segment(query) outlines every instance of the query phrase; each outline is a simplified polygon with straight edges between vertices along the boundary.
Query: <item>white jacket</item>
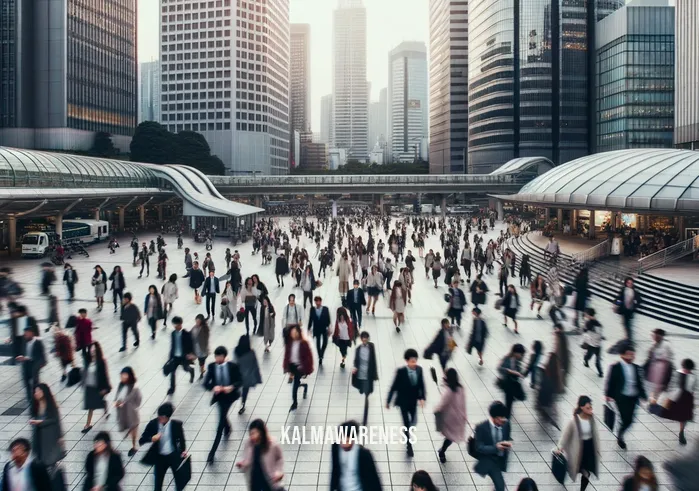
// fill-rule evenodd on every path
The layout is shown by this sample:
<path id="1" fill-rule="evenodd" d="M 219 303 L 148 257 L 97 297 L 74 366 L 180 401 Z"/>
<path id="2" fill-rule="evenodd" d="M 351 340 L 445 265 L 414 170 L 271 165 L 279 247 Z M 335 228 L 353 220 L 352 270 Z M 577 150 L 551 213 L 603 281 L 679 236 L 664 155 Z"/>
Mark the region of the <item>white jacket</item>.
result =
<path id="1" fill-rule="evenodd" d="M 288 304 L 284 307 L 282 317 L 282 326 L 285 327 L 291 324 L 296 324 L 303 325 L 304 321 L 304 314 L 302 306 L 296 303 L 293 307 Z M 296 315 L 294 315 L 294 308 L 295 312 Z"/>
<path id="2" fill-rule="evenodd" d="M 164 304 L 173 303 L 178 297 L 178 288 L 176 283 L 170 282 L 169 281 L 162 287 L 162 300 Z"/>

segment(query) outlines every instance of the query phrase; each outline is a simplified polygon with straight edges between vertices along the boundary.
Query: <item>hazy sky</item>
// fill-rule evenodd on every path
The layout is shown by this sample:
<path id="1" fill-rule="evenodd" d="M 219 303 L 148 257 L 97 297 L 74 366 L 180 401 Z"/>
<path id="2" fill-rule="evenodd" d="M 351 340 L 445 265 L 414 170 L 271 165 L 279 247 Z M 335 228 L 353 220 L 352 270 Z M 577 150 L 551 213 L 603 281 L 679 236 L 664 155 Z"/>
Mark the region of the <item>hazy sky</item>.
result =
<path id="1" fill-rule="evenodd" d="M 388 52 L 402 41 L 414 40 L 428 43 L 428 0 L 364 0 L 364 4 L 367 8 L 367 77 L 371 83 L 373 99 L 377 99 L 380 89 L 387 86 L 388 66 Z M 290 0 L 290 19 L 292 23 L 307 23 L 311 25 L 311 70 L 312 108 L 311 121 L 313 131 L 320 131 L 320 99 L 324 95 L 332 92 L 332 13 L 337 4 L 337 0 Z M 157 59 L 159 54 L 158 40 L 159 0 L 138 0 L 138 55 L 141 62 Z"/>

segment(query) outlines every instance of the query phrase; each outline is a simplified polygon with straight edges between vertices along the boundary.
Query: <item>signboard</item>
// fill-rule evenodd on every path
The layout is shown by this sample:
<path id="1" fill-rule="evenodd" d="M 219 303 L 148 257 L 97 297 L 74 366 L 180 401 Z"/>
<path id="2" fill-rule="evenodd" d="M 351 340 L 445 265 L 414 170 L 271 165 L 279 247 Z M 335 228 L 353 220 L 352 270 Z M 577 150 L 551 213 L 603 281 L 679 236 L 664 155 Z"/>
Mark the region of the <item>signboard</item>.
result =
<path id="1" fill-rule="evenodd" d="M 420 109 L 421 107 L 421 102 L 420 100 L 412 99 L 408 101 L 408 108 L 411 109 Z"/>

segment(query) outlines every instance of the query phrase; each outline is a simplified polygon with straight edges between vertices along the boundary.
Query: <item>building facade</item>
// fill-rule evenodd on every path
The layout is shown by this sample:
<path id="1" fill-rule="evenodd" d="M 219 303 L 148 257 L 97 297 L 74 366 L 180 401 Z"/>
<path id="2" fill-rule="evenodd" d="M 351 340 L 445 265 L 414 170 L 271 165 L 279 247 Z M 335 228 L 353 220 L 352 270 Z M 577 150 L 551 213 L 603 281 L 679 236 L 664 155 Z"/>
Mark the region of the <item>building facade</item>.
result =
<path id="1" fill-rule="evenodd" d="M 191 130 L 201 133 L 210 145 L 211 151 L 222 159 L 229 174 L 288 174 L 290 157 L 290 113 L 289 90 L 290 50 L 289 0 L 277 0 L 238 2 L 231 0 L 217 0 L 203 3 L 186 0 L 161 0 L 161 65 L 162 75 L 161 98 L 161 122 L 174 132 Z"/>
<path id="2" fill-rule="evenodd" d="M 301 169 L 317 171 L 323 171 L 328 169 L 328 158 L 327 147 L 325 143 L 317 143 L 306 141 L 301 143 L 301 160 L 302 162 Z"/>
<path id="3" fill-rule="evenodd" d="M 513 158 L 532 156 L 544 156 L 559 164 L 594 152 L 596 139 L 595 88 L 595 32 L 597 22 L 624 5 L 625 0 L 570 0 L 563 2 L 544 0 L 493 0 L 488 2 L 472 2 L 469 12 L 469 118 L 468 161 L 469 173 L 488 173 Z"/>
<path id="4" fill-rule="evenodd" d="M 429 153 L 430 173 L 451 173 L 462 174 L 466 172 L 468 134 L 468 51 L 469 15 L 468 0 L 431 0 L 429 16 Z"/>
<path id="5" fill-rule="evenodd" d="M 380 89 L 379 100 L 371 102 L 369 106 L 368 125 L 369 123 L 368 136 L 368 146 L 372 150 L 380 138 L 386 139 L 388 135 L 387 126 L 387 97 L 388 92 L 387 88 Z"/>
<path id="6" fill-rule="evenodd" d="M 675 23 L 675 40 L 676 46 L 675 59 L 678 60 L 675 67 L 675 126 L 674 139 L 676 147 L 699 150 L 699 93 L 697 89 L 699 85 L 699 3 L 695 0 L 676 0 L 675 5 L 676 12 Z"/>
<path id="7" fill-rule="evenodd" d="M 367 25 L 366 10 L 361 0 L 339 0 L 338 7 L 333 14 L 333 132 L 331 143 L 333 147 L 346 149 L 348 158 L 366 161 L 368 154 L 368 106 L 369 96 L 367 80 Z"/>
<path id="8" fill-rule="evenodd" d="M 674 32 L 675 26 L 674 7 L 668 5 L 667 0 L 636 0 L 600 21 L 597 27 L 596 45 L 597 57 L 597 152 L 623 149 L 672 147 L 674 122 Z"/>
<path id="9" fill-rule="evenodd" d="M 139 94 L 139 113 L 138 122 L 149 121 L 155 121 L 159 122 L 161 118 L 160 108 L 161 100 L 160 92 L 161 84 L 160 62 L 158 60 L 139 64 L 140 93 Z"/>
<path id="10" fill-rule="evenodd" d="M 420 42 L 403 42 L 389 53 L 388 86 L 388 110 L 387 114 L 389 135 L 389 161 L 412 162 L 422 157 L 423 139 L 427 140 L 428 132 L 428 77 L 427 52 L 425 44 Z"/>
<path id="11" fill-rule="evenodd" d="M 327 94 L 321 98 L 320 127 L 321 127 L 320 136 L 320 142 L 325 143 L 331 148 L 333 145 L 333 98 L 332 94 Z"/>
<path id="12" fill-rule="evenodd" d="M 290 33 L 290 92 L 291 110 L 290 119 L 292 132 L 306 133 L 310 132 L 311 124 L 310 114 L 311 108 L 311 91 L 310 28 L 310 24 L 291 24 Z M 298 155 L 296 149 L 292 144 L 292 155 Z M 301 163 L 298 159 L 294 161 L 297 166 Z"/>
<path id="13" fill-rule="evenodd" d="M 64 2 L 33 2 L 17 0 L 0 0 L 0 145 L 49 150 L 88 150 L 92 145 L 96 131 L 111 133 L 115 146 L 127 152 L 131 136 L 137 124 L 138 108 L 138 70 L 136 58 L 136 0 L 68 0 Z"/>

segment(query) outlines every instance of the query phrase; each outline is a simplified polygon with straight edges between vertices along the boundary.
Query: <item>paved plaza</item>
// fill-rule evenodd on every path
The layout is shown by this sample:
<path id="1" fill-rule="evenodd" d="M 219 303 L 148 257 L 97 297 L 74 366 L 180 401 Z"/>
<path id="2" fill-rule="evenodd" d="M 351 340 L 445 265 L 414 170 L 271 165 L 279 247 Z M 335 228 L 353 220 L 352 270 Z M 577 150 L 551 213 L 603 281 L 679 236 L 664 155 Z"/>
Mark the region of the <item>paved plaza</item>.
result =
<path id="1" fill-rule="evenodd" d="M 211 397 L 196 379 L 191 385 L 184 371 L 179 371 L 177 390 L 171 398 L 165 396 L 170 382 L 161 373 L 170 348 L 170 326 L 152 341 L 145 320 L 141 324 L 141 346 L 120 354 L 121 328 L 118 315 L 112 313 L 111 297 L 105 297 L 105 309 L 98 314 L 89 279 L 97 263 L 109 274 L 115 265 L 123 266 L 127 286 L 141 310 L 148 285 L 157 284 L 155 259 L 151 261 L 151 277 L 138 279 L 138 268 L 131 266 L 132 252 L 125 237 L 116 254 L 110 255 L 106 245 L 90 246 L 90 259 L 75 256 L 71 262 L 80 276 L 74 305 L 65 302 L 66 290 L 58 281 L 52 290 L 61 300 L 61 323 L 80 307 L 86 307 L 97 329 L 92 336 L 103 345 L 113 387 L 117 384 L 119 371 L 125 366 L 133 367 L 144 397 L 141 412 L 141 430 L 160 404 L 170 399 L 176 407 L 175 418 L 183 420 L 188 449 L 193 457 L 193 474 L 188 491 L 245 491 L 244 475 L 233 466 L 240 459 L 248 422 L 255 418 L 263 418 L 274 436 L 279 437 L 282 426 L 308 425 L 333 426 L 351 418 L 361 421 L 364 399 L 350 384 L 350 367 L 355 354 L 350 350 L 347 369 L 341 369 L 339 351 L 330 343 L 322 366 L 309 379 L 308 399 L 299 401 L 299 410 L 289 414 L 291 387 L 282 371 L 283 349 L 279 327 L 271 353 L 263 354 L 262 338 L 253 337 L 264 383 L 250 391 L 246 414 L 238 415 L 239 402 L 229 413 L 234 432 L 219 448 L 214 466 L 204 467 L 215 434 L 218 417 L 217 409 L 209 404 Z M 699 433 L 688 424 L 686 449 L 677 444 L 678 424 L 655 418 L 642 409 L 627 436 L 628 450 L 620 450 L 613 435 L 602 425 L 603 383 L 593 368 L 583 368 L 580 337 L 570 337 L 571 369 L 566 394 L 558 401 L 558 419 L 561 426 L 570 418 L 579 394 L 591 395 L 595 405 L 602 448 L 599 479 L 592 479 L 590 490 L 617 491 L 624 476 L 631 472 L 634 459 L 641 453 L 655 463 L 662 490 L 671 488 L 660 464 L 694 448 Z M 403 350 L 412 347 L 421 353 L 434 336 L 446 311 L 444 279 L 437 288 L 420 273 L 423 261 L 417 260 L 412 302 L 406 309 L 406 322 L 400 334 L 394 331 L 387 295 L 379 301 L 375 316 L 364 316 L 362 329 L 368 331 L 377 348 L 379 380 L 370 399 L 369 424 L 389 428 L 403 424 L 398 408 L 385 409 L 385 401 L 395 369 L 403 364 Z M 414 470 L 428 470 L 440 490 L 492 490 L 491 482 L 472 472 L 473 462 L 464 445 L 453 445 L 447 452 L 448 463 L 440 464 L 436 455 L 444 437 L 436 432 L 432 407 L 439 401 L 438 389 L 431 380 L 427 380 L 427 404 L 419 411 L 414 458 L 409 459 L 401 445 L 371 446 L 385 490 L 406 491 Z M 512 344 L 518 342 L 529 348 L 534 340 L 541 340 L 548 351 L 552 343 L 551 321 L 538 319 L 528 308 L 529 292 L 521 289 L 520 336 L 502 326 L 502 316 L 493 308 L 498 283 L 494 275 L 485 278 L 491 291 L 483 311 L 490 330 L 483 368 L 464 351 L 470 330 L 470 316 L 457 336 L 459 347 L 451 361 L 467 388 L 467 413 L 472 426 L 484 419 L 490 402 L 503 396 L 495 386 L 496 366 Z M 59 404 L 68 456 L 63 463 L 70 489 L 82 489 L 83 465 L 95 434 L 101 430 L 110 431 L 126 465 L 126 476 L 122 482 L 123 491 L 153 490 L 152 470 L 139 463 L 145 449 L 129 460 L 130 442 L 119 437 L 115 413 L 108 421 L 98 412 L 94 428 L 86 435 L 81 434 L 86 418 L 81 387 L 66 388 L 60 380 L 59 361 L 51 354 L 49 365 L 42 371 L 42 380 L 50 385 Z M 565 489 L 556 482 L 550 470 L 551 453 L 560 431 L 541 421 L 533 408 L 535 396 L 525 383 L 528 398 L 524 403 L 515 403 L 512 422 L 513 450 L 505 480 L 511 490 L 525 476 L 533 477 L 541 490 Z M 331 467 L 330 445 L 284 445 L 285 483 L 289 491 L 309 491 L 329 489 Z M 634 320 L 640 363 L 644 363 L 652 329 L 662 327 L 668 331 L 676 360 L 696 355 L 699 341 L 688 332 L 641 316 Z M 40 260 L 3 260 L 3 264 L 9 264 L 26 292 L 23 301 L 37 319 L 46 319 L 47 303 L 40 295 Z M 252 242 L 237 246 L 241 254 L 243 278 L 257 273 L 268 287 L 273 304 L 279 313 L 290 292 L 302 296 L 289 277 L 284 288 L 277 288 L 273 265 L 260 266 L 260 257 L 251 255 Z M 0 414 L 25 398 L 19 368 L 3 364 L 0 369 Z M 13 438 L 30 435 L 28 412 L 18 416 L 0 415 L 0 462 L 7 461 L 7 445 Z M 204 304 L 196 305 L 186 279 L 179 279 L 180 296 L 171 314 L 184 317 L 186 329 L 192 326 L 196 314 L 205 312 Z M 212 329 L 210 348 L 225 344 L 230 353 L 245 332 L 244 322 L 222 326 L 218 318 Z M 621 323 L 608 303 L 592 298 L 609 345 L 622 336 Z M 333 313 L 340 304 L 337 279 L 333 271 L 316 291 Z M 177 250 L 175 236 L 167 236 L 168 273 L 184 274 L 183 251 Z M 225 272 L 224 252 L 227 245 L 219 240 L 212 252 L 219 276 Z M 186 239 L 184 244 L 204 257 L 204 246 Z M 426 246 L 440 251 L 438 236 L 429 236 Z M 306 237 L 300 240 L 313 256 L 315 245 Z M 140 235 L 139 242 L 150 241 L 155 234 Z M 579 483 L 568 482 L 568 489 L 579 489 Z M 617 359 L 606 354 L 604 365 Z M 377 238 L 387 241 L 381 229 Z M 424 368 L 431 362 L 421 359 Z M 500 228 L 489 234 L 495 238 Z"/>

